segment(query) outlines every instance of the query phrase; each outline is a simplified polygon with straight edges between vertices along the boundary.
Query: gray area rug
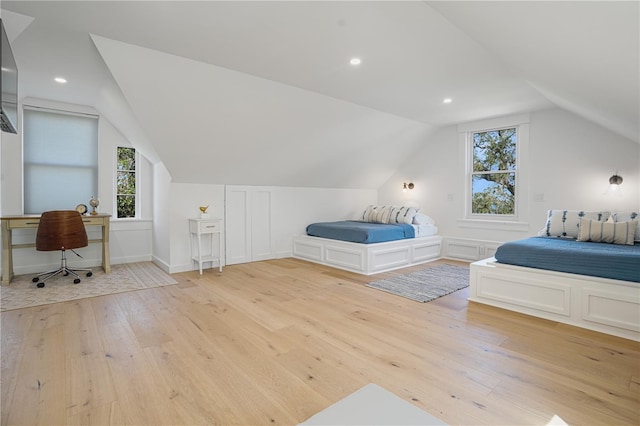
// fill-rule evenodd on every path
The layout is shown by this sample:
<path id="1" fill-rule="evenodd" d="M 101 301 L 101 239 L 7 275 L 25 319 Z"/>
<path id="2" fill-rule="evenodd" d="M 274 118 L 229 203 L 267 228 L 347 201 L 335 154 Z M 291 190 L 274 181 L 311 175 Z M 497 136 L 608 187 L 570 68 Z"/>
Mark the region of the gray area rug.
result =
<path id="1" fill-rule="evenodd" d="M 47 281 L 44 288 L 37 288 L 35 283 L 31 281 L 35 274 L 15 276 L 9 285 L 0 287 L 0 311 L 22 308 L 98 296 L 175 284 L 178 282 L 151 262 L 138 262 L 140 263 L 121 264 L 113 265 L 109 274 L 104 273 L 100 267 L 93 268 L 93 277 L 87 277 L 81 273 L 81 283 L 75 285 L 70 277 L 58 276 Z"/>
<path id="2" fill-rule="evenodd" d="M 455 265 L 443 264 L 406 274 L 386 279 L 369 283 L 366 286 L 414 300 L 420 302 L 427 302 L 469 286 L 469 269 Z"/>

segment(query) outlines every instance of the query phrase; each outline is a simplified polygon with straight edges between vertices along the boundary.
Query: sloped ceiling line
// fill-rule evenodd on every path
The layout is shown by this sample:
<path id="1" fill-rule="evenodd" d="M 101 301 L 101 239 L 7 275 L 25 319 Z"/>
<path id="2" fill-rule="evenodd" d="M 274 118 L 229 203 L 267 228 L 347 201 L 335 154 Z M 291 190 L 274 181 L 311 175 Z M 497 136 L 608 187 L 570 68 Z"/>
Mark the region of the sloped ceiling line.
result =
<path id="1" fill-rule="evenodd" d="M 318 187 L 377 188 L 385 182 L 409 153 L 415 151 L 433 131 L 432 126 L 293 87 L 196 61 L 93 35 L 93 41 L 145 132 L 154 143 L 159 154 L 175 182 L 223 183 Z"/>

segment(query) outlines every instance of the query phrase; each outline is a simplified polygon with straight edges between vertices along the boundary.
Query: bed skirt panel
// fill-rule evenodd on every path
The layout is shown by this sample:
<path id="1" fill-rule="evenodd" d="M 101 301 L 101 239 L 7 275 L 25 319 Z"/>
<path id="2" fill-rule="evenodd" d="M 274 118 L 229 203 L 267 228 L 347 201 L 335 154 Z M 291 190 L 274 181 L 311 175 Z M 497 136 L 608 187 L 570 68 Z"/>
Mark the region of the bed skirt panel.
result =
<path id="1" fill-rule="evenodd" d="M 470 265 L 470 301 L 481 303 L 621 337 L 640 342 L 640 283 L 551 271 L 496 263 L 494 257 L 475 262 Z"/>
<path id="2" fill-rule="evenodd" d="M 434 236 L 371 244 L 362 244 L 328 239 L 303 235 L 293 237 L 293 257 L 302 259 L 362 274 L 368 275 L 392 270 L 428 262 L 440 258 L 441 254 L 442 237 Z"/>

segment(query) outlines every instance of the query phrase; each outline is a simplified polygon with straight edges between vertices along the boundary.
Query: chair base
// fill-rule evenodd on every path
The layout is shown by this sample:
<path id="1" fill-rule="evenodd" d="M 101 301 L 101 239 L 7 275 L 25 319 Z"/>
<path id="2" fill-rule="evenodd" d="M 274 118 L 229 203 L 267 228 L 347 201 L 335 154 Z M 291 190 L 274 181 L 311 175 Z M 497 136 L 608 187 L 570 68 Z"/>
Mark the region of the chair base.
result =
<path id="1" fill-rule="evenodd" d="M 37 283 L 37 288 L 42 288 L 45 286 L 45 282 L 49 279 L 60 274 L 67 276 L 70 274 L 74 276 L 74 284 L 77 284 L 81 282 L 81 280 L 77 272 L 86 272 L 86 277 L 91 277 L 92 273 L 91 269 L 83 268 L 71 268 L 67 267 L 65 250 L 62 250 L 61 266 L 59 268 L 45 272 L 39 274 L 32 279 L 32 282 Z M 42 276 L 44 278 L 41 280 Z"/>

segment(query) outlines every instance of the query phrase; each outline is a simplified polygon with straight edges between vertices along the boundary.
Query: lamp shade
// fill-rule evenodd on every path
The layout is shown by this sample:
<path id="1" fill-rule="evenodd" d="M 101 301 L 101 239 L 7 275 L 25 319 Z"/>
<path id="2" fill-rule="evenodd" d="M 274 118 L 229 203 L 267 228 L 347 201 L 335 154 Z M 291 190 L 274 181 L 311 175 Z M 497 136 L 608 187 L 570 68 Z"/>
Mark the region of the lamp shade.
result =
<path id="1" fill-rule="evenodd" d="M 624 179 L 620 176 L 616 174 L 615 174 L 609 178 L 609 184 L 614 185 L 618 185 L 622 184 L 623 180 Z"/>

